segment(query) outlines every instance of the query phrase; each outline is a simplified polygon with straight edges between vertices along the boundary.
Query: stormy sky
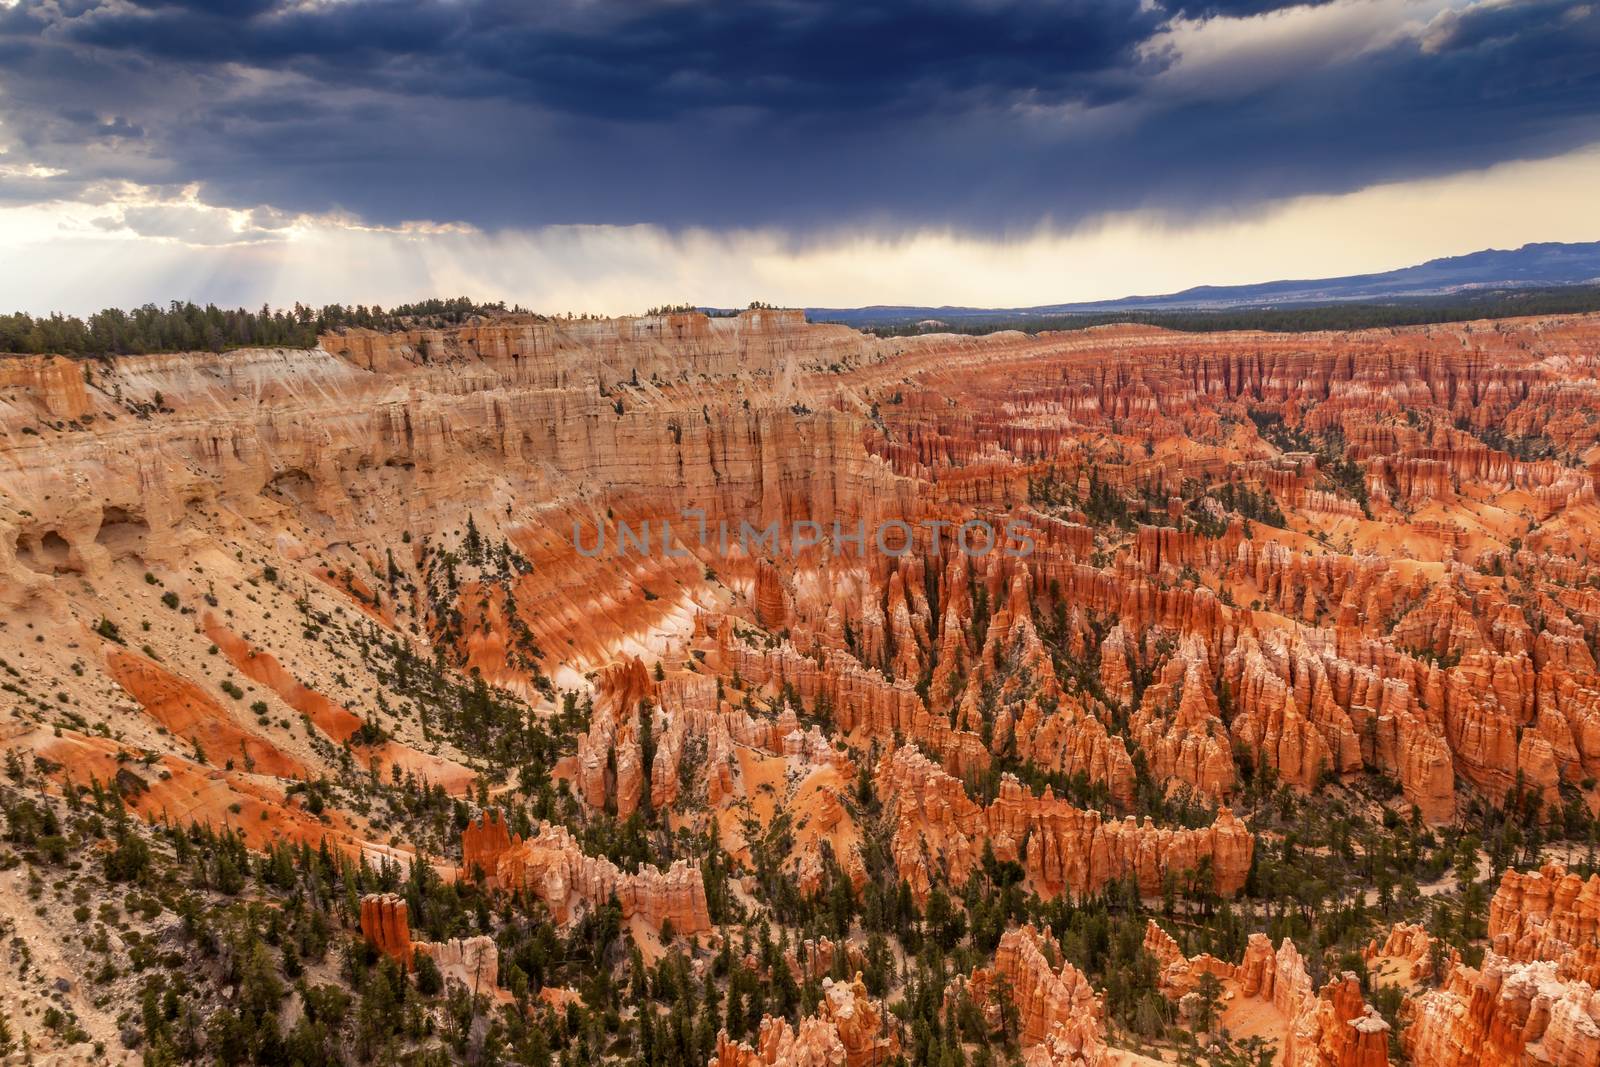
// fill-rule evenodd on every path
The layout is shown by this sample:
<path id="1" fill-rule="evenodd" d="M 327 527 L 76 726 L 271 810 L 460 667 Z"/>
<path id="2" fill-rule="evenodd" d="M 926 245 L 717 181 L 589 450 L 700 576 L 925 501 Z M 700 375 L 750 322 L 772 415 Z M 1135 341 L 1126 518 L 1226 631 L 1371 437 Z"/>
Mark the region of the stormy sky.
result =
<path id="1" fill-rule="evenodd" d="M 1488 246 L 1600 237 L 1600 1 L 1335 0 L 1311 5 L 1255 0 L 923 0 L 919 2 L 768 0 L 0 0 L 0 281 L 8 310 L 69 310 L 176 297 L 246 302 L 395 301 L 457 291 L 553 310 L 631 311 L 659 302 L 1024 304 L 1388 267 Z"/>

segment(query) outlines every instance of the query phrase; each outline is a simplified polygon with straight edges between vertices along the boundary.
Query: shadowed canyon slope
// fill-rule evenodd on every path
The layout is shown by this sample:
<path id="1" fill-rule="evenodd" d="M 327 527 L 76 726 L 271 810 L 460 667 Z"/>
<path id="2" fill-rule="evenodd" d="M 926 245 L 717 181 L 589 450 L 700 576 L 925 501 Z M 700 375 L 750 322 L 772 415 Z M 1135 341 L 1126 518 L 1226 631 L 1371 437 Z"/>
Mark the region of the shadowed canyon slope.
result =
<path id="1" fill-rule="evenodd" d="M 329 334 L 318 349 L 0 361 L 0 645 L 9 794 L 48 809 L 132 812 L 167 854 L 191 824 L 246 856 L 294 853 L 341 884 L 343 934 L 415 973 L 474 989 L 511 1019 L 610 1002 L 572 975 L 652 973 L 644 990 L 717 988 L 711 1035 L 683 1038 L 699 1063 L 877 1064 L 996 1041 L 1030 1064 L 1107 1064 L 1254 1039 L 1286 1064 L 1373 1067 L 1402 1052 L 1417 1064 L 1466 1064 L 1481 1047 L 1508 1063 L 1592 1064 L 1600 1042 L 1594 882 L 1552 867 L 1488 879 L 1557 838 L 1581 841 L 1600 809 L 1600 502 L 1600 317 L 1533 319 L 1341 334 L 1185 334 L 1125 325 L 1064 334 L 876 339 L 782 310 L 601 320 L 489 319 L 459 328 Z M 68 1007 L 83 1036 L 125 1051 L 144 984 L 127 966 L 104 990 L 18 991 L 11 1011 Z M 1320 909 L 1277 881 L 1320 863 L 1356 872 L 1337 936 L 1319 928 Z M 559 966 L 505 932 L 533 915 L 569 941 Z M 626 1003 L 606 1042 L 670 1041 Z M 1118 939 L 1144 971 L 1139 991 L 1103 980 Z M 900 980 L 936 944 L 943 992 Z M 64 941 L 51 963 L 66 976 L 93 950 Z M 1393 926 L 1434 907 L 1451 929 Z M 581 950 L 608 921 L 622 948 Z M 1119 933 L 1072 926 L 1100 908 Z M 951 1022 L 932 1037 L 907 1003 Z M 73 1046 L 58 1027 L 40 1047 Z"/>

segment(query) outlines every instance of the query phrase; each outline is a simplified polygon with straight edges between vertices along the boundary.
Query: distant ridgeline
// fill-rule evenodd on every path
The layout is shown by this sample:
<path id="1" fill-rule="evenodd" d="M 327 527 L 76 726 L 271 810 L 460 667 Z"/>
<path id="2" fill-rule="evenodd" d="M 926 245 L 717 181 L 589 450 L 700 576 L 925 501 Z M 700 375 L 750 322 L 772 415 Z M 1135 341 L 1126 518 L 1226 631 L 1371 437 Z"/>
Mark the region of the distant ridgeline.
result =
<path id="1" fill-rule="evenodd" d="M 291 308 L 231 309 L 174 301 L 163 307 L 150 303 L 129 311 L 109 307 L 84 319 L 60 314 L 38 317 L 21 312 L 0 316 L 0 354 L 54 354 L 84 357 L 190 351 L 221 351 L 252 347 L 315 348 L 319 335 L 354 327 L 382 331 L 457 326 L 475 316 L 532 315 L 526 308 L 459 298 L 433 299 L 391 307 L 330 304 L 317 309 L 297 303 Z M 1140 323 L 1186 332 L 1257 330 L 1276 332 L 1314 332 L 1600 311 L 1600 286 L 1565 286 L 1487 289 L 1433 297 L 1397 298 L 1382 302 L 1218 309 L 1114 310 L 1049 314 L 965 312 L 948 320 L 930 319 L 932 309 L 916 309 L 916 320 L 887 313 L 881 320 L 859 315 L 846 324 L 881 337 L 935 332 L 980 335 L 1008 329 L 1028 333 L 1085 329 L 1115 323 Z M 739 313 L 684 304 L 650 308 L 649 315 L 691 311 L 719 316 Z M 825 312 L 811 310 L 810 321 L 832 321 Z M 772 307 L 755 301 L 750 308 Z"/>
<path id="2" fill-rule="evenodd" d="M 36 318 L 24 313 L 0 315 L 0 353 L 90 356 L 182 351 L 220 351 L 248 347 L 315 348 L 318 335 L 345 327 L 358 327 L 382 330 L 456 325 L 475 315 L 515 313 L 528 314 L 523 308 L 509 308 L 503 303 L 477 303 L 465 297 L 449 299 L 436 298 L 395 307 L 326 305 L 319 310 L 296 303 L 293 308 L 223 309 L 216 306 L 173 301 L 164 308 L 151 303 L 129 311 L 109 307 L 85 319 L 57 314 Z"/>
<path id="3" fill-rule="evenodd" d="M 1078 330 L 1115 323 L 1138 323 L 1186 332 L 1217 332 L 1251 330 L 1288 333 L 1349 330 L 1600 311 L 1600 286 L 1566 285 L 1530 288 L 1508 287 L 1425 297 L 1397 297 L 1378 302 L 1349 302 L 1221 309 L 1183 308 L 1159 310 L 1135 309 L 1058 313 L 997 312 L 993 314 L 965 311 L 959 316 L 940 318 L 938 309 L 916 309 L 915 316 L 887 316 L 875 321 L 863 316 L 847 324 L 882 337 L 917 335 L 930 332 L 981 335 L 1009 329 L 1033 334 L 1049 331 Z M 831 321 L 826 314 L 812 314 L 813 321 Z"/>

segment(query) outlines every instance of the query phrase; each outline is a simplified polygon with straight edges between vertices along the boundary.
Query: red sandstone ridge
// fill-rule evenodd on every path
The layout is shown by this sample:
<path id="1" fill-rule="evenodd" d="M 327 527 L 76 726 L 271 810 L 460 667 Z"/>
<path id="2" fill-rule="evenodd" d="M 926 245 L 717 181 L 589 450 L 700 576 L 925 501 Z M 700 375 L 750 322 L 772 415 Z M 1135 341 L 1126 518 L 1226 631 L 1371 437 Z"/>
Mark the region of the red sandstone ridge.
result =
<path id="1" fill-rule="evenodd" d="M 1133 765 L 1123 738 L 1113 736 L 1078 696 L 1064 692 L 1033 620 L 1032 575 L 1025 564 L 1019 564 L 1008 576 L 993 566 L 984 582 L 1005 594 L 989 625 L 982 648 L 974 660 L 957 708 L 957 723 L 981 735 L 987 726 L 992 738 L 989 746 L 995 751 L 1011 751 L 1041 767 L 1069 775 L 1084 774 L 1093 782 L 1103 783 L 1115 804 L 1126 809 L 1132 802 Z M 1229 772 L 1216 771 L 1215 788 L 1226 789 L 1232 782 L 1231 762 Z M 1156 767 L 1164 779 L 1180 770 L 1171 759 Z M 1220 721 L 1216 723 L 1216 738 L 1226 737 Z"/>
<path id="2" fill-rule="evenodd" d="M 308 776 L 304 765 L 258 734 L 237 724 L 219 703 L 193 683 L 174 675 L 150 660 L 114 647 L 106 651 L 108 670 L 117 682 L 170 732 L 191 742 L 208 757 L 249 772 L 286 778 Z"/>
<path id="3" fill-rule="evenodd" d="M 868 670 L 853 655 L 831 647 L 816 658 L 802 654 L 790 644 L 758 649 L 734 641 L 735 621 L 702 615 L 696 621 L 713 645 L 707 661 L 712 668 L 774 691 L 788 687 L 812 708 L 827 707 L 838 730 L 863 742 L 892 739 L 898 733 L 937 755 L 948 769 L 963 774 L 987 769 L 991 756 L 977 732 L 954 728 L 946 716 L 932 714 L 909 681 L 889 681 L 879 672 Z"/>
<path id="4" fill-rule="evenodd" d="M 588 732 L 578 739 L 576 781 L 580 795 L 596 810 L 614 806 L 619 816 L 628 816 L 646 806 L 656 812 L 704 806 L 716 813 L 722 847 L 744 856 L 748 846 L 735 809 L 751 803 L 772 804 L 793 822 L 792 845 L 783 863 L 805 893 L 821 885 L 829 853 L 859 889 L 867 879 L 857 828 L 842 798 L 856 774 L 854 763 L 839 741 L 829 739 L 816 724 L 801 729 L 796 706 L 782 698 L 767 712 L 731 703 L 714 677 L 682 670 L 664 671 L 657 683 L 637 657 L 631 657 L 597 672 L 595 704 Z M 655 751 L 649 768 L 643 767 L 646 725 Z"/>
<path id="5" fill-rule="evenodd" d="M 1099 1026 L 1102 1009 L 1098 998 L 1088 986 L 1087 980 L 1068 963 L 1062 962 L 1056 970 L 1050 960 L 1060 958 L 1060 950 L 1048 933 L 1041 936 L 1029 926 L 1009 930 L 1002 939 L 995 956 L 994 973 L 1007 979 L 1021 1019 L 1022 1042 L 1026 1045 L 1038 1044 L 1048 1039 L 1069 1037 L 1083 1059 L 1091 1063 L 1098 1058 Z"/>
<path id="6" fill-rule="evenodd" d="M 1304 1008 L 1295 1020 L 1285 1058 L 1286 1067 L 1385 1067 L 1389 1061 L 1389 1024 L 1363 1000 L 1360 983 L 1355 974 L 1346 972 L 1343 976 L 1328 983 L 1316 999 Z"/>
<path id="7" fill-rule="evenodd" d="M 64 786 L 99 782 L 118 791 L 128 809 L 153 824 L 232 826 L 249 848 L 260 850 L 284 842 L 320 847 L 325 844 L 346 856 L 372 861 L 410 862 L 410 852 L 371 841 L 369 832 L 354 819 L 337 812 L 317 817 L 289 796 L 283 783 L 238 769 L 209 766 L 180 755 L 149 753 L 137 763 L 130 763 L 128 747 L 110 739 L 58 728 L 13 733 L 7 740 L 21 748 L 34 751 L 51 767 L 50 778 Z"/>
<path id="8" fill-rule="evenodd" d="M 1489 932 L 1492 949 L 1479 969 L 1452 960 L 1438 987 L 1407 1003 L 1408 1026 L 1401 1037 L 1413 1061 L 1426 1067 L 1460 1067 L 1480 1063 L 1536 1063 L 1553 1067 L 1586 1067 L 1600 1061 L 1600 996 L 1595 983 L 1600 974 L 1600 875 L 1583 880 L 1557 863 L 1535 872 L 1506 871 L 1490 906 Z"/>
<path id="9" fill-rule="evenodd" d="M 1177 652 L 1167 661 L 1157 682 L 1148 688 L 1132 726 L 1135 738 L 1148 755 L 1152 773 L 1160 780 L 1181 780 L 1209 797 L 1226 798 L 1234 792 L 1237 782 L 1227 728 L 1221 719 L 1216 684 L 1203 638 L 1192 634 L 1185 637 Z M 1112 632 L 1118 637 L 1114 644 L 1110 637 L 1100 651 L 1104 665 L 1108 645 L 1114 655 L 1123 653 L 1125 640 L 1120 626 Z"/>
<path id="10" fill-rule="evenodd" d="M 1029 884 L 1044 896 L 1092 894 L 1111 882 L 1130 878 L 1145 895 L 1158 895 L 1167 872 L 1207 878 L 1220 894 L 1233 895 L 1244 885 L 1253 852 L 1253 839 L 1243 824 L 1224 807 L 1210 828 L 1178 831 L 1128 819 L 1106 821 L 1098 812 L 1082 810 L 1054 797 L 1048 786 L 1041 796 L 1033 796 L 1014 778 L 1006 775 L 994 803 L 985 809 L 970 799 L 960 781 L 944 773 L 909 745 L 884 757 L 876 774 L 877 789 L 892 813 L 895 827 L 891 845 L 897 868 L 920 900 L 930 891 L 934 874 L 942 871 L 954 886 L 963 885 L 989 845 L 999 860 L 1017 860 L 1028 874 Z"/>
<path id="11" fill-rule="evenodd" d="M 624 919 L 638 918 L 657 930 L 669 919 L 678 935 L 696 935 L 712 930 L 703 881 L 698 869 L 681 859 L 666 870 L 645 866 L 635 874 L 626 873 L 606 858 L 587 856 L 564 828 L 544 823 L 530 839 L 504 835 L 504 822 L 497 812 L 486 812 L 463 832 L 464 854 L 470 841 L 473 860 L 466 868 L 468 874 L 481 869 L 491 887 L 506 891 L 531 893 L 548 907 L 558 923 L 565 924 L 615 898 L 621 906 Z"/>
<path id="12" fill-rule="evenodd" d="M 207 612 L 204 625 L 206 634 L 242 673 L 270 688 L 318 729 L 337 742 L 349 744 L 357 736 L 363 724 L 361 718 L 295 679 L 272 654 L 252 647 Z M 365 748 L 364 758 L 387 772 L 397 768 L 425 781 L 438 783 L 450 792 L 461 793 L 470 788 L 473 778 L 470 771 L 450 760 L 424 753 L 391 740 L 385 740 Z"/>
<path id="13" fill-rule="evenodd" d="M 486 809 L 462 831 L 462 872 L 470 879 L 496 875 L 499 858 L 512 848 L 513 840 L 500 809 Z"/>

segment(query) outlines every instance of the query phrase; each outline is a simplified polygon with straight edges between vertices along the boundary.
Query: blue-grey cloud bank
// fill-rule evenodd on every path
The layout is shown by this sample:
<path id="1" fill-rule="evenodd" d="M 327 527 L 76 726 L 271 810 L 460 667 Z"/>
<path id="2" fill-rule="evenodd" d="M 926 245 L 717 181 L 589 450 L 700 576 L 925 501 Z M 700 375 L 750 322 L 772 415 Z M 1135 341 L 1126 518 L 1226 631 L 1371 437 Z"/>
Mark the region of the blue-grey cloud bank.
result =
<path id="1" fill-rule="evenodd" d="M 853 227 L 997 234 L 1137 209 L 1188 218 L 1296 195 L 1329 194 L 1563 154 L 1600 140 L 1600 3 L 1591 0 L 1455 3 L 1439 0 L 1334 0 L 1314 7 L 1261 0 L 930 0 L 908 3 L 783 0 L 223 0 L 27 0 L 0 7 L 1 204 L 90 199 L 108 183 L 129 182 L 160 192 L 196 187 L 206 204 L 252 211 L 262 233 L 297 213 L 342 213 L 377 227 L 418 220 L 494 229 L 576 224 L 775 229 L 795 237 Z"/>

